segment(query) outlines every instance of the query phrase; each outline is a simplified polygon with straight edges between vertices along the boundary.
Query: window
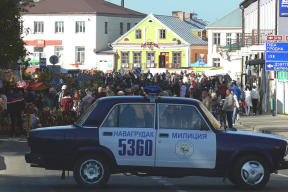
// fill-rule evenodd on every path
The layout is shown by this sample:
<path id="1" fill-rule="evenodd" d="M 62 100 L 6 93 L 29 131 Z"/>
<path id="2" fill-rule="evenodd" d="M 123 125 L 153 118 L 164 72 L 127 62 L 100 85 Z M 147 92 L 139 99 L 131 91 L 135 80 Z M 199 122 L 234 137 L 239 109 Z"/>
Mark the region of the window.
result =
<path id="1" fill-rule="evenodd" d="M 201 39 L 201 32 L 198 32 L 198 35 Z"/>
<path id="2" fill-rule="evenodd" d="M 195 64 L 198 60 L 198 53 L 195 53 Z"/>
<path id="3" fill-rule="evenodd" d="M 76 63 L 79 64 L 84 64 L 85 62 L 85 47 L 76 47 Z"/>
<path id="4" fill-rule="evenodd" d="M 146 52 L 147 57 L 146 62 L 146 67 L 149 68 L 154 68 L 155 66 L 155 52 Z"/>
<path id="5" fill-rule="evenodd" d="M 121 55 L 121 67 L 124 68 L 129 68 L 129 52 L 122 52 Z"/>
<path id="6" fill-rule="evenodd" d="M 242 33 L 237 33 L 237 41 L 239 38 L 239 42 L 242 42 Z"/>
<path id="7" fill-rule="evenodd" d="M 220 33 L 214 33 L 214 44 L 216 45 L 220 45 Z"/>
<path id="8" fill-rule="evenodd" d="M 112 127 L 133 128 L 154 128 L 155 105 L 153 104 L 122 104 L 114 107 L 114 108 L 108 116 L 102 126 L 103 127 Z"/>
<path id="9" fill-rule="evenodd" d="M 105 22 L 105 34 L 108 34 L 108 22 Z"/>
<path id="10" fill-rule="evenodd" d="M 76 33 L 85 33 L 85 21 L 77 21 L 76 24 Z"/>
<path id="11" fill-rule="evenodd" d="M 137 29 L 135 33 L 136 35 L 136 39 L 142 39 L 142 30 L 138 29 L 138 31 Z"/>
<path id="12" fill-rule="evenodd" d="M 231 33 L 227 33 L 226 35 L 227 39 L 227 41 L 226 45 L 231 45 L 231 38 L 232 34 Z"/>
<path id="13" fill-rule="evenodd" d="M 64 47 L 62 46 L 56 46 L 55 49 L 55 54 L 60 60 L 61 56 L 62 58 L 64 54 Z"/>
<path id="14" fill-rule="evenodd" d="M 213 66 L 216 67 L 220 67 L 220 59 L 218 58 L 214 58 L 213 61 Z"/>
<path id="15" fill-rule="evenodd" d="M 141 56 L 141 52 L 133 52 L 133 67 L 136 68 L 141 68 L 142 59 Z"/>
<path id="16" fill-rule="evenodd" d="M 44 22 L 34 22 L 34 33 L 44 33 Z"/>
<path id="17" fill-rule="evenodd" d="M 178 68 L 181 67 L 181 52 L 173 52 L 173 58 L 172 63 L 173 61 L 172 65 L 173 63 L 174 68 Z"/>
<path id="18" fill-rule="evenodd" d="M 64 33 L 64 22 L 55 22 L 55 33 Z"/>
<path id="19" fill-rule="evenodd" d="M 34 60 L 39 60 L 39 58 L 46 58 L 44 51 L 44 48 L 42 47 L 34 47 Z"/>
<path id="20" fill-rule="evenodd" d="M 219 127 L 221 127 L 219 123 L 214 117 L 202 103 L 199 103 L 200 108 L 201 108 L 206 116 L 214 127 L 214 128 L 219 129 L 221 128 Z"/>
<path id="21" fill-rule="evenodd" d="M 128 32 L 131 28 L 131 27 L 130 23 L 127 23 L 127 30 Z"/>
<path id="22" fill-rule="evenodd" d="M 160 29 L 160 39 L 166 39 L 166 30 L 164 29 Z"/>
<path id="23" fill-rule="evenodd" d="M 120 26 L 120 35 L 123 35 L 123 23 L 121 21 Z"/>
<path id="24" fill-rule="evenodd" d="M 172 105 L 160 104 L 159 109 L 159 128 L 162 129 L 175 129 L 196 130 L 209 130 L 209 129 L 206 123 L 198 111 L 194 106 L 184 105 Z"/>

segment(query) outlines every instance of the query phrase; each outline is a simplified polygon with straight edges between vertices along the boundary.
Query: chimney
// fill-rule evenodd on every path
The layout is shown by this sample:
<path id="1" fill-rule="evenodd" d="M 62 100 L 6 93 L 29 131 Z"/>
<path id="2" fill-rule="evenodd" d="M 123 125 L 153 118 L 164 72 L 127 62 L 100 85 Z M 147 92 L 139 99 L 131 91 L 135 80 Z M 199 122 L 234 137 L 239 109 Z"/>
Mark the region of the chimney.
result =
<path id="1" fill-rule="evenodd" d="M 185 19 L 185 12 L 178 12 L 178 16 L 183 22 Z"/>
<path id="2" fill-rule="evenodd" d="M 193 13 L 187 13 L 187 19 L 193 19 Z"/>
<path id="3" fill-rule="evenodd" d="M 124 0 L 121 0 L 121 7 L 124 7 Z"/>

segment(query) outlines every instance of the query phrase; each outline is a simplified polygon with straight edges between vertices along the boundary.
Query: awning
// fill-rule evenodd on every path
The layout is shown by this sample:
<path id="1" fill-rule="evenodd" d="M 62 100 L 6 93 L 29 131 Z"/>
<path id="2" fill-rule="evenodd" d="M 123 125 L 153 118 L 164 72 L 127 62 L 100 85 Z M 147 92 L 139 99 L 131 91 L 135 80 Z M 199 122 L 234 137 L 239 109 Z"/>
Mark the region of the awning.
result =
<path id="1" fill-rule="evenodd" d="M 217 70 L 206 70 L 204 71 L 205 75 L 210 76 L 225 75 L 228 73 L 224 70 L 219 70 L 215 69 Z"/>
<path id="2" fill-rule="evenodd" d="M 203 68 L 205 67 L 201 68 L 196 68 L 192 71 L 195 72 L 204 72 L 205 70 L 218 69 L 222 69 L 222 68 L 208 67 Z"/>
<path id="3" fill-rule="evenodd" d="M 37 82 L 21 81 L 23 82 L 19 82 L 16 86 L 16 88 L 24 88 L 25 90 L 29 88 L 30 87 L 35 90 L 43 90 L 51 87 L 47 84 L 43 82 Z"/>

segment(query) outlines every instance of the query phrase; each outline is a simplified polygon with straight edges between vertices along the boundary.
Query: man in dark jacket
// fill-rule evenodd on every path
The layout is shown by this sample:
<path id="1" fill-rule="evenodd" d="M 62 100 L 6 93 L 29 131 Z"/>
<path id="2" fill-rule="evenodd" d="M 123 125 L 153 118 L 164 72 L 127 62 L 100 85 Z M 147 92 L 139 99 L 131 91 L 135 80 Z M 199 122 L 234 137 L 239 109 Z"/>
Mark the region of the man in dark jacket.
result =
<path id="1" fill-rule="evenodd" d="M 95 98 L 92 96 L 92 92 L 88 91 L 87 93 L 87 97 L 86 95 L 82 100 L 81 105 L 81 115 L 91 106 L 92 102 L 92 100 Z"/>
<path id="2" fill-rule="evenodd" d="M 25 108 L 25 104 L 24 97 L 18 93 L 17 93 L 15 88 L 13 88 L 10 92 L 10 94 L 7 99 L 7 105 L 8 113 L 10 113 L 11 123 L 11 131 L 10 135 L 11 137 L 15 137 L 15 127 L 16 117 L 17 119 L 17 126 L 18 126 L 20 131 L 20 135 L 24 134 L 23 133 L 22 121 L 21 114 L 22 112 Z"/>
<path id="3" fill-rule="evenodd" d="M 46 95 L 44 101 L 44 106 L 50 108 L 52 111 L 56 106 L 56 108 L 58 107 L 57 103 L 58 105 L 58 99 L 56 93 L 55 95 L 55 90 L 54 88 L 50 88 L 49 90 L 49 94 Z"/>
<path id="4" fill-rule="evenodd" d="M 33 90 L 30 86 L 28 89 L 28 94 L 26 102 L 28 103 L 32 103 L 35 104 L 35 93 L 34 95 Z"/>

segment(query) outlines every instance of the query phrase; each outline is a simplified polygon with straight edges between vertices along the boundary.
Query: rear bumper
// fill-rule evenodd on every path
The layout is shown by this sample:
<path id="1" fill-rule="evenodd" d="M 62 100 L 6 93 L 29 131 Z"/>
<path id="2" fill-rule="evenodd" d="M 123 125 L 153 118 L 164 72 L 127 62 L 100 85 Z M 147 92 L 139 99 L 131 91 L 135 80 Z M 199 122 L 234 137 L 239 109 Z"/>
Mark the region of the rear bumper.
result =
<path id="1" fill-rule="evenodd" d="M 288 169 L 288 161 L 280 161 L 277 163 L 276 170 Z"/>
<path id="2" fill-rule="evenodd" d="M 25 159 L 27 164 L 28 163 L 33 164 L 40 165 L 44 166 L 45 164 L 44 160 L 44 156 L 43 154 L 29 153 L 27 154 L 25 154 Z"/>

